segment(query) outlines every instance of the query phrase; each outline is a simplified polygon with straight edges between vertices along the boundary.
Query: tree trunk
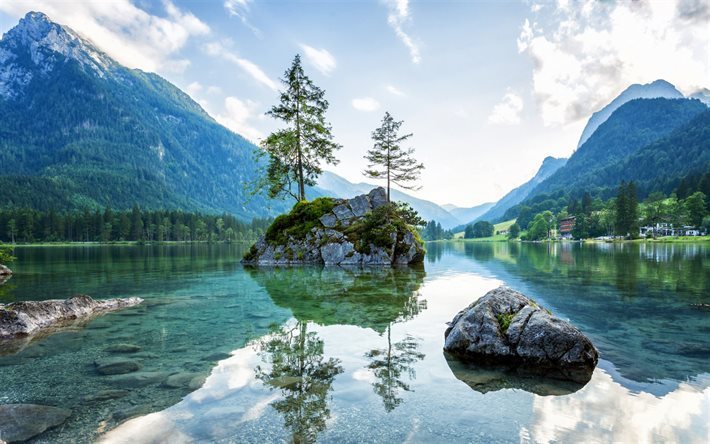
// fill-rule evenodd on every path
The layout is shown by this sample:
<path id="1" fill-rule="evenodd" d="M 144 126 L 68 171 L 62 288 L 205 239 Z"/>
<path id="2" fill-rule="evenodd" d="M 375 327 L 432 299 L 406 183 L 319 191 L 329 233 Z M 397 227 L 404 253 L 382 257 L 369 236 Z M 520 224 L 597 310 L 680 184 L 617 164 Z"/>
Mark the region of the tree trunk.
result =
<path id="1" fill-rule="evenodd" d="M 300 83 L 298 83 L 296 93 L 296 132 L 297 140 L 298 172 L 298 185 L 299 189 L 298 194 L 298 200 L 300 201 L 305 200 L 305 191 L 303 171 L 302 153 L 301 144 L 300 114 Z M 297 79 L 297 82 L 300 82 L 300 79 Z"/>
<path id="2" fill-rule="evenodd" d="M 390 151 L 390 146 L 388 142 L 387 151 L 387 202 L 390 203 L 390 166 L 391 162 Z"/>

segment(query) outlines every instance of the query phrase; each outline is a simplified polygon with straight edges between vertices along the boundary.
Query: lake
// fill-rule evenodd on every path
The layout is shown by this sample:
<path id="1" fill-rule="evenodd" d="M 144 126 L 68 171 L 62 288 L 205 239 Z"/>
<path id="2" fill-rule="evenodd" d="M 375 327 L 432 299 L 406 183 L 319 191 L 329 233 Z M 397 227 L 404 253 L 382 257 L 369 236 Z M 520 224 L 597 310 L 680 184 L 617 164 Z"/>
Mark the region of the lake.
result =
<path id="1" fill-rule="evenodd" d="M 96 298 L 139 296 L 146 300 L 141 306 L 110 314 L 34 341 L 0 349 L 0 404 L 29 403 L 66 407 L 73 411 L 66 423 L 35 438 L 35 442 L 443 442 L 709 442 L 710 431 L 710 250 L 706 244 L 541 244 L 448 242 L 429 244 L 424 267 L 391 270 L 302 267 L 286 269 L 246 269 L 239 264 L 244 245 L 200 245 L 18 248 L 14 276 L 0 288 L 0 302 L 65 298 L 80 292 Z M 501 283 L 521 291 L 586 333 L 600 350 L 600 362 L 588 385 L 570 388 L 548 380 L 519 379 L 489 370 L 471 370 L 445 358 L 442 349 L 446 324 L 461 309 Z M 99 375 L 93 362 L 116 357 L 139 364 L 141 370 L 124 375 Z"/>

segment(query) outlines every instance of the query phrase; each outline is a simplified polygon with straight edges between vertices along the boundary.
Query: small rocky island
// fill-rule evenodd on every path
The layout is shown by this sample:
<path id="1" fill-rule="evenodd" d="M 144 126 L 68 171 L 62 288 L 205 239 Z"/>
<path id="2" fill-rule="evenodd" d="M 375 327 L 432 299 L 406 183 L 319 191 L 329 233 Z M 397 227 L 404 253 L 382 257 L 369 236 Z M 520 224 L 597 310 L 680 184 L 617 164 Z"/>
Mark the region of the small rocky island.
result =
<path id="1" fill-rule="evenodd" d="M 0 304 L 0 340 L 21 338 L 36 334 L 52 328 L 61 326 L 71 322 L 87 320 L 94 316 L 140 304 L 143 300 L 137 297 L 102 300 L 95 300 L 85 295 L 78 295 L 65 300 L 25 301 L 17 302 L 6 305 Z"/>
<path id="2" fill-rule="evenodd" d="M 456 315 L 445 332 L 444 351 L 461 360 L 478 364 L 504 365 L 515 368 L 519 373 L 537 375 L 580 383 L 588 383 L 598 360 L 598 352 L 590 340 L 571 324 L 556 317 L 523 294 L 506 287 L 500 287 L 491 291 Z"/>
<path id="3" fill-rule="evenodd" d="M 386 191 L 381 187 L 350 199 L 319 198 L 309 202 L 299 202 L 290 213 L 277 217 L 262 238 L 257 241 L 243 259 L 244 264 L 259 265 L 294 265 L 305 264 L 377 266 L 409 265 L 423 262 L 425 253 L 422 242 L 415 228 L 408 224 L 406 213 L 395 204 L 388 203 Z"/>

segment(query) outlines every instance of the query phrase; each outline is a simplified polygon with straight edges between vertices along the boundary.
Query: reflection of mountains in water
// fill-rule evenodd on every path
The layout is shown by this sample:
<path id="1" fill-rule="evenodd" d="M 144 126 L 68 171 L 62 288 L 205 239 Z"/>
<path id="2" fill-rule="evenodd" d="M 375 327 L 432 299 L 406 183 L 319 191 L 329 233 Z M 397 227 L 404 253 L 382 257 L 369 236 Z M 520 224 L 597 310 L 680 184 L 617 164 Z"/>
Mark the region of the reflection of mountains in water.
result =
<path id="1" fill-rule="evenodd" d="M 321 325 L 353 325 L 374 330 L 379 333 L 383 333 L 391 323 L 402 321 L 413 317 L 426 307 L 425 301 L 419 299 L 418 290 L 422 283 L 425 275 L 423 268 L 414 267 L 394 268 L 293 267 L 278 268 L 248 267 L 248 272 L 255 281 L 265 288 L 274 303 L 281 307 L 290 309 L 297 320 L 301 322 L 311 321 Z"/>
<path id="2" fill-rule="evenodd" d="M 541 244 L 459 242 L 427 246 L 428 250 L 439 248 L 445 253 L 473 258 L 476 272 L 494 277 L 542 302 L 559 316 L 568 318 L 593 340 L 604 360 L 610 361 L 619 373 L 618 382 L 627 386 L 630 381 L 646 384 L 666 380 L 682 381 L 707 372 L 710 358 L 710 331 L 703 305 L 709 302 L 710 275 L 706 272 L 710 264 L 710 249 L 700 244 L 591 244 L 563 243 Z"/>

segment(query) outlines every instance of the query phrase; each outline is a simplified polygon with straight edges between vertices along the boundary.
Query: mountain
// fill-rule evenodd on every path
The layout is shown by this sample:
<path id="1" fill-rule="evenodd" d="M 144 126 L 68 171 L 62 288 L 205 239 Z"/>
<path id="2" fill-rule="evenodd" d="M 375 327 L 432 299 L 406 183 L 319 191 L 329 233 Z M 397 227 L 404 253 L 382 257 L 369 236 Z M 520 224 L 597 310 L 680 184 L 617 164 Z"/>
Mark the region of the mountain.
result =
<path id="1" fill-rule="evenodd" d="M 582 146 L 596 130 L 599 126 L 607 120 L 614 111 L 626 103 L 632 100 L 642 98 L 684 98 L 683 94 L 678 91 L 673 85 L 666 81 L 660 79 L 648 84 L 634 84 L 630 86 L 625 90 L 610 103 L 600 110 L 594 113 L 590 118 L 582 133 L 578 144 L 578 148 Z"/>
<path id="2" fill-rule="evenodd" d="M 405 202 L 412 206 L 419 214 L 422 218 L 428 221 L 435 220 L 441 224 L 444 229 L 450 228 L 460 224 L 460 220 L 442 207 L 432 202 L 414 197 L 398 190 L 392 188 L 391 193 L 392 200 Z M 363 183 L 353 183 L 331 172 L 324 171 L 318 180 L 317 189 L 321 190 L 321 192 L 334 195 L 335 197 L 346 198 L 361 194 L 365 194 L 378 185 Z"/>
<path id="3" fill-rule="evenodd" d="M 669 193 L 682 177 L 710 169 L 710 120 L 708 108 L 697 99 L 634 99 L 618 108 L 570 158 L 565 165 L 533 189 L 524 201 L 507 211 L 503 218 L 514 218 L 525 206 L 533 213 L 546 209 L 558 211 L 567 203 L 570 195 L 578 199 L 584 191 L 603 199 L 614 196 L 621 180 L 636 180 L 641 198 L 654 190 Z"/>
<path id="4" fill-rule="evenodd" d="M 689 122 L 698 115 L 707 109 L 700 101 L 686 99 L 657 99 L 636 99 L 626 103 L 616 110 L 570 158 L 566 164 L 534 189 L 529 196 L 561 190 L 568 192 L 575 190 L 588 190 L 594 188 L 616 188 L 622 179 L 627 179 L 624 175 L 606 173 L 615 170 L 607 168 L 618 164 L 637 150 L 669 135 Z M 653 174 L 662 175 L 666 165 L 661 163 L 656 165 Z"/>
<path id="5" fill-rule="evenodd" d="M 647 145 L 634 152 L 619 163 L 607 167 L 600 172 L 600 176 L 613 177 L 623 174 L 627 180 L 633 180 L 641 190 L 652 190 L 656 189 L 669 193 L 679 179 L 688 175 L 706 173 L 710 172 L 710 109 L 706 109 L 686 124 L 678 128 L 665 137 Z"/>
<path id="6" fill-rule="evenodd" d="M 471 221 L 476 219 L 480 216 L 485 213 L 495 205 L 495 202 L 490 202 L 472 207 L 459 207 L 452 205 L 447 205 L 441 206 L 445 209 L 460 221 Z"/>
<path id="7" fill-rule="evenodd" d="M 245 185 L 254 180 L 257 168 L 254 158 L 256 146 L 220 125 L 186 94 L 159 76 L 123 67 L 70 28 L 52 22 L 43 13 L 31 12 L 1 38 L 0 46 L 0 207 L 27 207 L 62 210 L 109 206 L 124 210 L 136 204 L 148 209 L 160 208 L 210 212 L 229 212 L 240 218 L 274 215 L 290 206 L 290 202 L 273 202 L 261 197 L 249 198 Z"/>
<path id="8" fill-rule="evenodd" d="M 478 220 L 497 221 L 502 218 L 507 210 L 524 200 L 534 188 L 566 164 L 567 158 L 562 158 L 546 157 L 534 177 L 525 183 L 514 189 L 508 193 L 484 213 L 476 217 L 469 219 L 470 223 Z"/>
<path id="9" fill-rule="evenodd" d="M 691 98 L 699 100 L 709 106 L 710 106 L 710 90 L 706 88 L 703 88 L 689 95 L 688 98 Z"/>

